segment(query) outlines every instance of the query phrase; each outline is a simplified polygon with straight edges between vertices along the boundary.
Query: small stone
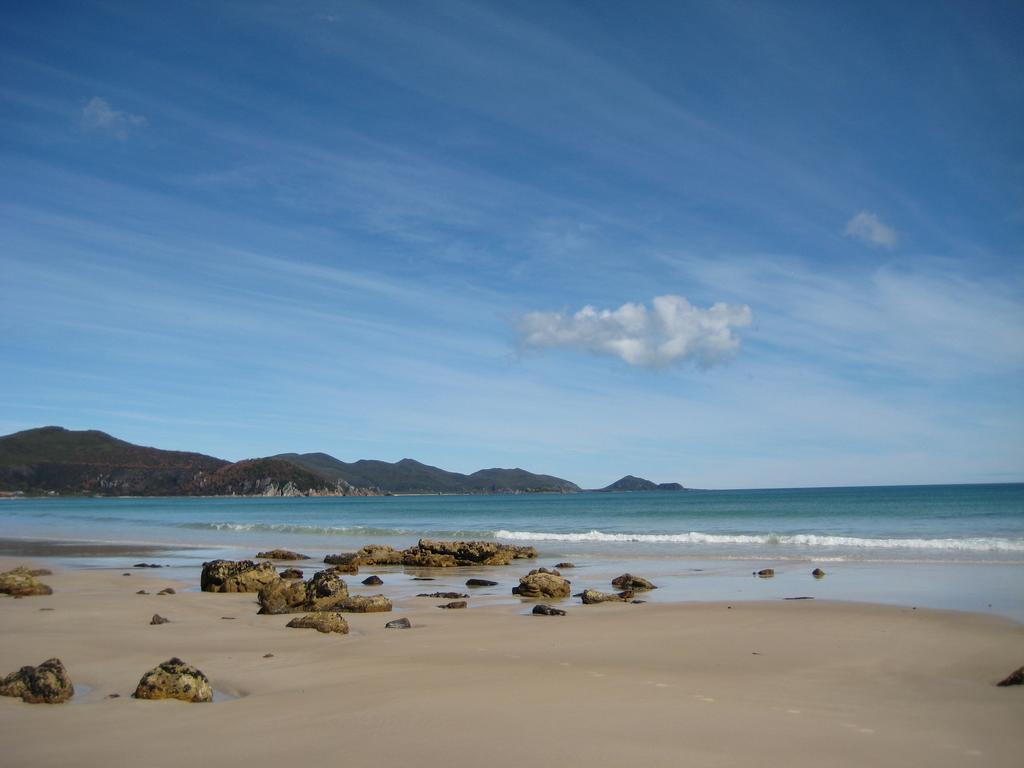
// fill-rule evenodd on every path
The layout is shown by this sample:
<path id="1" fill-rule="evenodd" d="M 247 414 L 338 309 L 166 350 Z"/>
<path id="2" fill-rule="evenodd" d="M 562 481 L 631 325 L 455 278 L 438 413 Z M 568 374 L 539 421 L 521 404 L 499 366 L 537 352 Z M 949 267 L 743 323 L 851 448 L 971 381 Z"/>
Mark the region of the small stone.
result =
<path id="1" fill-rule="evenodd" d="M 815 568 L 812 572 L 812 576 L 817 579 L 823 578 L 826 574 L 826 572 L 820 568 Z"/>
<path id="2" fill-rule="evenodd" d="M 424 597 L 438 599 L 452 599 L 469 598 L 468 594 L 453 592 L 437 592 L 433 593 L 421 593 L 416 596 L 419 597 Z"/>
<path id="3" fill-rule="evenodd" d="M 647 602 L 646 600 L 640 599 L 635 599 L 631 601 L 631 604 L 643 604 Z"/>
<path id="4" fill-rule="evenodd" d="M 55 609 L 51 607 L 42 607 L 44 608 L 40 608 L 39 611 L 54 611 Z"/>
<path id="5" fill-rule="evenodd" d="M 4 678 L 0 683 L 0 695 L 5 696 L 20 697 L 25 703 L 62 703 L 74 696 L 74 689 L 67 671 L 59 659 L 52 658 L 35 667 L 26 666 Z"/>
<path id="6" fill-rule="evenodd" d="M 535 605 L 532 611 L 533 615 L 558 616 L 563 616 L 567 615 L 567 611 L 544 604 Z"/>
<path id="7" fill-rule="evenodd" d="M 149 594 L 146 590 L 142 589 L 143 590 L 139 590 L 134 594 L 141 595 L 147 595 Z"/>
<path id="8" fill-rule="evenodd" d="M 562 562 L 555 565 L 555 568 L 557 569 L 576 568 L 575 564 L 568 562 Z"/>
<path id="9" fill-rule="evenodd" d="M 490 587 L 497 586 L 499 582 L 483 579 L 475 578 L 471 578 L 466 581 L 466 586 L 473 587 Z"/>
<path id="10" fill-rule="evenodd" d="M 1008 675 L 1008 676 L 996 684 L 997 686 L 1004 687 L 1019 685 L 1024 685 L 1024 665 Z"/>
<path id="11" fill-rule="evenodd" d="M 121 698 L 119 693 L 110 693 L 112 694 L 108 694 L 106 698 L 111 699 Z"/>
<path id="12" fill-rule="evenodd" d="M 132 566 L 134 568 L 161 568 L 162 566 L 158 564 L 141 562 L 142 563 L 137 563 Z"/>
<path id="13" fill-rule="evenodd" d="M 458 601 L 453 601 L 446 604 L 440 605 L 436 607 L 446 609 L 463 609 L 467 607 L 468 603 L 464 600 L 460 600 Z"/>
<path id="14" fill-rule="evenodd" d="M 170 620 L 157 614 L 154 614 L 150 622 L 150 625 L 158 625 L 168 623 L 170 623 Z"/>
<path id="15" fill-rule="evenodd" d="M 263 655 L 263 658 L 273 658 L 274 656 L 274 654 L 272 653 L 268 653 Z"/>
<path id="16" fill-rule="evenodd" d="M 156 593 L 159 595 L 171 595 L 176 594 L 175 589 L 168 587 Z"/>
<path id="17" fill-rule="evenodd" d="M 133 575 L 130 573 L 126 572 L 121 574 L 123 575 L 121 576 L 125 576 L 127 577 Z"/>
<path id="18" fill-rule="evenodd" d="M 219 617 L 223 620 L 235 620 L 236 618 L 237 617 L 229 616 L 221 616 L 223 617 Z"/>
<path id="19" fill-rule="evenodd" d="M 418 581 L 432 581 L 437 580 L 433 577 L 413 577 L 413 580 Z"/>
<path id="20" fill-rule="evenodd" d="M 375 575 L 372 575 L 361 581 L 361 583 L 365 585 L 374 585 L 374 586 L 383 584 L 383 580 L 379 577 Z"/>
<path id="21" fill-rule="evenodd" d="M 319 612 L 307 614 L 291 620 L 286 626 L 292 628 L 311 628 L 323 633 L 334 633 L 345 634 L 349 633 L 349 627 L 344 617 L 339 612 Z"/>
<path id="22" fill-rule="evenodd" d="M 385 624 L 385 629 L 408 629 L 412 626 L 409 618 L 402 618 L 390 621 Z"/>
<path id="23" fill-rule="evenodd" d="M 173 657 L 149 671 L 141 678 L 133 696 L 138 699 L 177 699 L 188 702 L 199 703 L 213 702 L 213 691 L 208 678 L 201 671 L 178 658 Z"/>
<path id="24" fill-rule="evenodd" d="M 769 578 L 774 577 L 775 573 L 773 568 L 766 568 L 755 572 L 754 575 L 755 575 L 761 578 Z"/>

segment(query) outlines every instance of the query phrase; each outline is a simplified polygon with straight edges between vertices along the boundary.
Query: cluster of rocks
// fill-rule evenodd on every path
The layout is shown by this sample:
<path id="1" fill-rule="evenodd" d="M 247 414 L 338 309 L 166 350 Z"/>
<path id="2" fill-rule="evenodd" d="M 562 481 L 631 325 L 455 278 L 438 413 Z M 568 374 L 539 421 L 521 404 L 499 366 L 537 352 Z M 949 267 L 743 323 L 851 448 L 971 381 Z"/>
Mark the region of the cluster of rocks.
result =
<path id="1" fill-rule="evenodd" d="M 259 614 L 279 614 L 305 612 L 351 612 L 362 613 L 391 611 L 392 607 L 391 601 L 383 595 L 362 596 L 349 594 L 346 582 L 334 571 L 320 571 L 307 581 L 278 579 L 258 590 Z"/>
<path id="2" fill-rule="evenodd" d="M 484 541 L 441 541 L 422 539 L 414 546 L 401 551 L 387 545 L 366 545 L 355 553 L 328 556 L 325 560 L 327 564 L 357 569 L 361 566 L 382 566 L 435 567 L 476 566 L 480 565 L 497 566 L 507 565 L 516 559 L 531 559 L 537 556 L 535 548 L 528 546 L 517 546 Z"/>
<path id="3" fill-rule="evenodd" d="M 52 588 L 38 580 L 37 576 L 50 575 L 51 572 L 45 569 L 30 569 L 20 566 L 9 571 L 0 573 L 0 593 L 6 594 L 16 597 L 22 597 L 52 594 Z"/>

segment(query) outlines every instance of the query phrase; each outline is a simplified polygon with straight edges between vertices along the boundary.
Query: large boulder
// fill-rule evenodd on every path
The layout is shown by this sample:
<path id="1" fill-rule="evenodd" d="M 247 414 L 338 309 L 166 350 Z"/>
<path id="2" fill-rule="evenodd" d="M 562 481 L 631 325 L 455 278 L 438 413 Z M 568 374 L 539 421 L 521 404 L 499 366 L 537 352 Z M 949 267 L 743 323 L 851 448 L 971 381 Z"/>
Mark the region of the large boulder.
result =
<path id="1" fill-rule="evenodd" d="M 201 590 L 207 592 L 224 592 L 229 593 L 258 592 L 266 586 L 280 580 L 273 563 L 267 561 L 257 562 L 250 560 L 235 561 L 225 560 L 214 560 L 203 564 L 201 579 Z"/>
<path id="2" fill-rule="evenodd" d="M 17 597 L 44 595 L 52 594 L 52 588 L 38 581 L 33 572 L 25 567 L 18 567 L 9 571 L 0 573 L 0 593 L 5 593 Z"/>
<path id="3" fill-rule="evenodd" d="M 268 585 L 259 591 L 258 598 L 260 606 L 259 614 L 280 614 L 301 611 L 306 600 L 306 586 L 301 580 L 290 580 L 278 579 L 278 581 Z"/>
<path id="4" fill-rule="evenodd" d="M 18 697 L 28 703 L 62 703 L 74 696 L 74 688 L 67 672 L 61 661 L 56 658 L 52 658 L 35 667 L 26 666 L 4 678 L 0 683 L 0 695 Z"/>
<path id="5" fill-rule="evenodd" d="M 308 556 L 285 549 L 278 548 L 269 551 L 261 552 L 256 555 L 256 559 L 268 559 L 282 561 L 291 561 L 306 560 L 310 559 Z"/>
<path id="6" fill-rule="evenodd" d="M 570 582 L 559 575 L 538 569 L 521 578 L 519 585 L 513 588 L 512 592 L 523 597 L 535 599 L 540 598 L 550 598 L 554 599 L 568 597 L 571 591 Z"/>
<path id="7" fill-rule="evenodd" d="M 657 587 L 649 581 L 641 577 L 626 573 L 612 580 L 612 586 L 620 590 L 626 590 L 639 591 L 656 589 Z"/>
<path id="8" fill-rule="evenodd" d="M 134 695 L 138 699 L 175 699 L 196 703 L 213 702 L 213 690 L 206 675 L 196 668 L 175 657 L 170 659 L 149 671 L 140 679 Z"/>
<path id="9" fill-rule="evenodd" d="M 632 591 L 625 591 L 618 593 L 605 593 L 597 590 L 587 589 L 580 594 L 583 604 L 594 604 L 606 602 L 627 602 L 633 599 L 634 595 Z"/>
<path id="10" fill-rule="evenodd" d="M 305 609 L 311 611 L 323 611 L 332 609 L 332 605 L 340 599 L 348 597 L 348 591 L 347 584 L 336 571 L 326 570 L 317 573 L 305 583 L 306 598 L 305 603 Z"/>
<path id="11" fill-rule="evenodd" d="M 323 633 L 334 633 L 347 634 L 349 630 L 348 624 L 344 617 L 338 612 L 315 612 L 290 620 L 286 626 L 293 628 L 311 628 Z"/>

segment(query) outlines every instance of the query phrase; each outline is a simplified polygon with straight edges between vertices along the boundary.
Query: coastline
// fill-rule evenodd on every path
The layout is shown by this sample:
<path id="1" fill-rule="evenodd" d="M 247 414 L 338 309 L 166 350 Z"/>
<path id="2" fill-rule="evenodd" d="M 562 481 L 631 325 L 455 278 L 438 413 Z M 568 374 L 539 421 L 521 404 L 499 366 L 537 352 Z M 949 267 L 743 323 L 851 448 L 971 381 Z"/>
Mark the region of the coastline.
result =
<path id="1" fill-rule="evenodd" d="M 284 628 L 289 616 L 257 616 L 253 595 L 197 593 L 195 581 L 169 572 L 62 570 L 42 579 L 54 588 L 53 596 L 0 600 L 0 673 L 59 656 L 79 690 L 70 703 L 45 707 L 0 697 L 0 738 L 13 765 L 180 764 L 184 748 L 192 761 L 277 766 L 301 753 L 303 761 L 345 759 L 387 764 L 506 765 L 705 765 L 769 763 L 802 766 L 870 764 L 960 766 L 982 758 L 988 766 L 1016 765 L 1023 746 L 1024 689 L 998 689 L 993 683 L 1022 663 L 1024 625 L 1005 618 L 883 605 L 814 601 L 615 604 L 588 606 L 565 600 L 566 618 L 523 615 L 533 603 L 472 596 L 468 611 L 438 611 L 436 600 L 403 596 L 392 614 L 348 614 L 351 634 L 342 636 Z M 136 701 L 129 696 L 143 671 L 175 655 L 204 670 L 223 700 L 210 705 Z M 353 591 L 388 591 L 397 574 L 379 568 L 385 586 L 365 588 L 348 576 Z M 3 571 L 20 564 L 53 567 L 53 560 L 2 557 Z M 412 630 L 384 630 L 386 620 L 405 616 L 413 622 Z M 148 626 L 154 611 L 172 620 L 164 626 Z M 176 586 L 176 595 L 156 596 L 164 586 Z"/>

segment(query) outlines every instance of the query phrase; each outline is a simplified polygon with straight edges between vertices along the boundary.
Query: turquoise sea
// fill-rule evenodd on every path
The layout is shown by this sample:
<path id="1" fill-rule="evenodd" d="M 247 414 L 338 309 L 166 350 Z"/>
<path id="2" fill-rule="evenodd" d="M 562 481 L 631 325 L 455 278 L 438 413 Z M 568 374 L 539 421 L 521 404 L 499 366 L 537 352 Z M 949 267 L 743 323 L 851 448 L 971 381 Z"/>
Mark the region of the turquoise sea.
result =
<path id="1" fill-rule="evenodd" d="M 869 601 L 998 613 L 1024 621 L 1024 484 L 999 484 L 684 492 L 586 493 L 559 495 L 413 496 L 329 498 L 55 498 L 10 500 L 0 504 L 3 538 L 148 544 L 164 547 L 156 561 L 176 569 L 165 574 L 191 578 L 205 558 L 252 556 L 257 550 L 279 546 L 302 551 L 318 560 L 326 553 L 348 551 L 370 542 L 406 547 L 421 537 L 485 539 L 536 546 L 542 565 L 569 559 L 579 566 L 570 573 L 575 585 L 609 589 L 609 579 L 626 570 L 651 578 L 661 587 L 650 600 L 728 600 L 806 597 Z M 131 557 L 63 557 L 74 567 L 126 567 Z M 503 583 L 492 594 L 506 596 L 527 563 L 487 572 Z M 435 574 L 438 585 L 464 582 L 467 570 Z M 774 567 L 775 579 L 753 579 L 752 570 Z M 397 585 L 416 575 L 392 568 Z M 829 573 L 819 582 L 808 575 L 814 566 Z"/>

